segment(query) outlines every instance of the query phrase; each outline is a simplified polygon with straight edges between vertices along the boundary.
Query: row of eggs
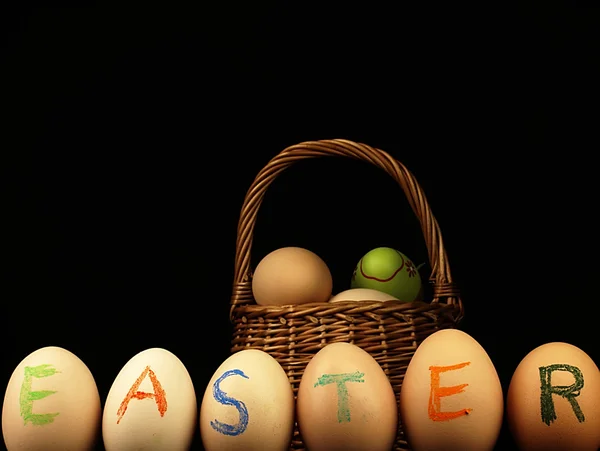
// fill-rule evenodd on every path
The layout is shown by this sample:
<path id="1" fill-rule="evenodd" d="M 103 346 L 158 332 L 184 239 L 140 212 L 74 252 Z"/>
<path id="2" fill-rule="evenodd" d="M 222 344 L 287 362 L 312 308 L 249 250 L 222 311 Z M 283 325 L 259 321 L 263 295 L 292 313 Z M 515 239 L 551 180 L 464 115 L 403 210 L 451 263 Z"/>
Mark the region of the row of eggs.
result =
<path id="1" fill-rule="evenodd" d="M 348 343 L 330 343 L 312 357 L 302 376 L 296 399 L 284 369 L 271 355 L 259 350 L 247 349 L 234 354 L 221 364 L 206 387 L 199 414 L 200 433 L 206 450 L 288 450 L 296 421 L 305 444 L 311 451 L 338 449 L 387 451 L 393 448 L 399 420 L 413 450 L 492 450 L 497 442 L 504 416 L 504 395 L 495 367 L 486 352 L 476 340 L 462 331 L 450 329 L 437 331 L 424 340 L 410 361 L 397 399 L 383 367 L 363 349 Z M 2 430 L 7 450 L 91 450 L 98 440 L 100 429 L 106 450 L 189 450 L 198 423 L 197 400 L 191 377 L 182 362 L 166 349 L 152 348 L 137 354 L 121 370 L 110 389 L 103 409 L 93 376 L 85 364 L 69 351 L 55 347 L 46 347 L 33 352 L 20 363 L 11 376 L 6 392 L 2 412 Z M 600 446 L 600 372 L 590 357 L 577 347 L 564 343 L 548 343 L 533 350 L 521 361 L 513 375 L 506 399 L 506 417 L 516 442 L 521 450 L 597 450 Z"/>

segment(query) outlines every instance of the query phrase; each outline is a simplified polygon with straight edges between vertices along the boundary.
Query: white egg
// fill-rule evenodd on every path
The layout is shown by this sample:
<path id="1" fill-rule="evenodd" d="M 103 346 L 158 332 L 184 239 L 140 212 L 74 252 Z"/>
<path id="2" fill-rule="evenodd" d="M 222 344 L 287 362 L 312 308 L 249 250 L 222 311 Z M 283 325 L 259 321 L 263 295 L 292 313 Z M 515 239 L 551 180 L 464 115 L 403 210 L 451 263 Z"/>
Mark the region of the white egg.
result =
<path id="1" fill-rule="evenodd" d="M 393 296 L 375 289 L 363 288 L 355 288 L 353 289 L 346 290 L 332 297 L 328 302 L 362 301 L 398 301 L 398 299 Z"/>
<path id="2" fill-rule="evenodd" d="M 172 352 L 159 348 L 152 348 L 135 355 L 118 374 L 107 396 L 102 419 L 102 434 L 106 451 L 152 450 L 157 451 L 187 451 L 191 445 L 197 420 L 197 401 L 191 377 L 182 362 Z"/>

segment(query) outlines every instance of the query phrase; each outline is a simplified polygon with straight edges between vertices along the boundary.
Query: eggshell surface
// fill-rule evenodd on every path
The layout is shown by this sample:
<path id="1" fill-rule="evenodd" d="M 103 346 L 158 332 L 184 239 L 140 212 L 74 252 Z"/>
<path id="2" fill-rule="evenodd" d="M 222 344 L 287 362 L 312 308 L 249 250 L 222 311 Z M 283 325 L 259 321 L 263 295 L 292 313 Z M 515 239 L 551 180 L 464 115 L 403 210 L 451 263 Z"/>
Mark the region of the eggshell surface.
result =
<path id="1" fill-rule="evenodd" d="M 373 289 L 361 288 L 354 288 L 339 293 L 331 298 L 329 302 L 359 301 L 367 300 L 368 301 L 397 301 L 399 300 L 390 294 Z"/>
<path id="2" fill-rule="evenodd" d="M 292 439 L 294 424 L 294 394 L 288 378 L 280 364 L 270 355 L 260 350 L 248 349 L 233 354 L 219 366 L 210 381 L 204 394 L 200 411 L 200 431 L 204 448 L 208 451 L 226 450 L 231 451 L 250 451 L 254 450 L 277 451 L 288 451 Z"/>
<path id="3" fill-rule="evenodd" d="M 99 437 L 101 414 L 101 401 L 95 381 L 88 367 L 74 354 L 62 348 L 56 347 L 45 347 L 35 351 L 26 357 L 15 369 L 9 381 L 5 395 L 2 413 L 2 430 L 7 450 L 48 451 L 81 451 L 93 449 Z"/>
<path id="4" fill-rule="evenodd" d="M 323 260 L 316 254 L 306 249 L 295 247 L 286 247 L 271 252 L 260 261 L 254 272 L 252 280 L 252 289 L 257 305 L 292 305 L 327 302 L 331 295 L 333 283 L 331 272 Z"/>
<path id="5" fill-rule="evenodd" d="M 358 346 L 346 343 L 331 343 L 315 354 L 305 369 L 299 386 L 297 400 L 297 419 L 302 438 L 307 448 L 313 451 L 347 450 L 390 451 L 397 435 L 398 408 L 394 391 L 384 371 L 374 358 Z"/>
<path id="6" fill-rule="evenodd" d="M 542 345 L 527 354 L 516 368 L 511 380 L 507 396 L 507 420 L 514 439 L 520 449 L 525 451 L 540 450 L 554 451 L 559 450 L 600 450 L 600 375 L 598 367 L 584 351 L 567 343 L 554 342 Z"/>
<path id="7" fill-rule="evenodd" d="M 438 330 L 425 339 L 417 349 L 407 368 L 402 385 L 400 397 L 400 414 L 403 428 L 409 444 L 413 450 L 469 450 L 478 451 L 493 450 L 500 433 L 503 419 L 503 393 L 499 377 L 493 364 L 486 352 L 477 341 L 464 332 L 454 329 Z"/>
<path id="8" fill-rule="evenodd" d="M 148 450 L 163 451 L 180 451 L 188 450 L 192 441 L 197 419 L 197 403 L 193 383 L 187 370 L 181 361 L 169 351 L 159 348 L 151 348 L 139 353 L 129 360 L 118 374 L 111 387 L 106 400 L 102 421 L 102 432 L 106 451 Z"/>

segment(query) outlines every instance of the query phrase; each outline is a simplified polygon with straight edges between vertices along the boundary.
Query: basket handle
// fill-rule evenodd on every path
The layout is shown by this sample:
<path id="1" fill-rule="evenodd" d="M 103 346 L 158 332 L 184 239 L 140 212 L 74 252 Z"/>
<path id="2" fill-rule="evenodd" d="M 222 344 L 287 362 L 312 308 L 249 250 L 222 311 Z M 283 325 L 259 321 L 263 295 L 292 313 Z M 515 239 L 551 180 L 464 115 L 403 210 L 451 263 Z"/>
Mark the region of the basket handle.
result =
<path id="1" fill-rule="evenodd" d="M 449 304 L 457 304 L 460 308 L 459 319 L 463 314 L 463 308 L 458 289 L 453 282 L 439 226 L 429 207 L 424 193 L 415 178 L 405 166 L 383 151 L 364 144 L 357 143 L 347 140 L 335 139 L 329 140 L 309 141 L 290 146 L 271 159 L 256 177 L 245 197 L 238 224 L 234 277 L 234 287 L 231 300 L 230 318 L 233 318 L 233 311 L 236 305 L 247 304 L 253 301 L 250 284 L 251 277 L 250 254 L 257 215 L 267 189 L 279 174 L 296 162 L 305 159 L 332 156 L 347 157 L 365 161 L 382 169 L 398 182 L 408 199 L 410 205 L 420 222 L 426 245 L 432 272 L 429 279 L 433 286 L 433 302 L 445 302 Z"/>

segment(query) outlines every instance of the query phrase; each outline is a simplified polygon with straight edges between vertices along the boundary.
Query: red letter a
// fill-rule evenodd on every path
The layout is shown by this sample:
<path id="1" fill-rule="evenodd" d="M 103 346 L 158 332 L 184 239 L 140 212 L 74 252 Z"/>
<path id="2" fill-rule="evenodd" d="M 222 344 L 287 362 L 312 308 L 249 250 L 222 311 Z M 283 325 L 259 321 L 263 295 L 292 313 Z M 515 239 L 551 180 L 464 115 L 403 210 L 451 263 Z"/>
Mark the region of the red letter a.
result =
<path id="1" fill-rule="evenodd" d="M 126 411 L 129 403 L 133 398 L 141 400 L 148 398 L 154 398 L 159 412 L 162 418 L 167 410 L 166 394 L 156 376 L 154 372 L 147 366 L 131 387 L 125 398 L 123 400 L 117 412 L 118 419 L 117 424 L 120 422 Z M 137 390 L 146 376 L 148 375 L 151 381 L 153 387 L 154 393 L 141 392 Z"/>

